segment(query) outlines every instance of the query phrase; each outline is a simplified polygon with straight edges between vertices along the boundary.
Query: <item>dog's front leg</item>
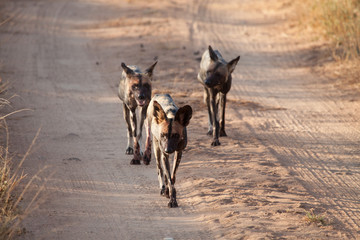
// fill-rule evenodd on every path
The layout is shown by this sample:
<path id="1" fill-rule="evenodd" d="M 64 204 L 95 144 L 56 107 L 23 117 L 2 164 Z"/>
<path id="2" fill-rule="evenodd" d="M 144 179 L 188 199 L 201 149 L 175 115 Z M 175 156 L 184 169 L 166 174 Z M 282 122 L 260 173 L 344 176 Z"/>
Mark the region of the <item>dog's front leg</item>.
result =
<path id="1" fill-rule="evenodd" d="M 211 105 L 210 99 L 210 95 L 209 91 L 205 86 L 204 88 L 204 100 L 206 103 L 208 111 L 208 130 L 207 135 L 212 136 L 213 134 L 213 124 L 211 110 L 210 103 Z"/>
<path id="2" fill-rule="evenodd" d="M 149 165 L 149 164 L 151 160 L 151 125 L 147 119 L 145 122 L 146 135 L 147 134 L 145 146 L 145 150 L 143 158 L 143 161 L 145 165 Z"/>
<path id="3" fill-rule="evenodd" d="M 175 151 L 174 157 L 174 161 L 171 175 L 171 179 L 173 184 L 175 184 L 176 180 L 176 172 L 178 168 L 181 161 L 182 153 L 182 151 Z"/>
<path id="4" fill-rule="evenodd" d="M 217 119 L 217 115 L 216 98 L 216 93 L 212 90 L 210 90 L 210 105 L 211 117 L 213 124 L 213 141 L 211 144 L 211 146 L 216 146 L 220 145 L 219 138 L 219 123 Z"/>
<path id="5" fill-rule="evenodd" d="M 141 106 L 140 115 L 140 121 L 139 132 L 137 136 L 137 141 L 141 143 L 142 133 L 144 122 L 146 118 L 147 108 L 147 106 L 143 106 L 142 108 Z"/>
<path id="6" fill-rule="evenodd" d="M 126 151 L 125 153 L 129 155 L 133 154 L 132 141 L 132 128 L 130 120 L 130 111 L 127 105 L 124 102 L 123 107 L 123 112 L 124 118 L 126 122 L 127 126 L 127 137 L 128 141 Z"/>
<path id="7" fill-rule="evenodd" d="M 168 159 L 169 155 L 162 153 L 162 158 L 161 156 L 162 164 L 165 174 L 165 179 L 167 182 L 167 186 L 169 190 L 170 202 L 169 200 L 168 207 L 172 208 L 177 207 L 178 207 L 178 205 L 176 199 L 176 191 L 174 187 L 174 185 L 171 179 L 170 170 L 170 166 L 169 161 Z"/>
<path id="8" fill-rule="evenodd" d="M 160 195 L 164 196 L 166 195 L 166 191 L 165 184 L 163 178 L 163 170 L 161 164 L 161 151 L 159 146 L 159 142 L 154 138 L 153 139 L 153 144 L 154 154 L 155 156 L 157 169 L 158 179 L 160 187 Z"/>
<path id="9" fill-rule="evenodd" d="M 219 108 L 220 114 L 220 118 L 219 122 L 220 128 L 220 136 L 227 136 L 226 132 L 225 131 L 225 116 L 226 98 L 226 94 L 220 93 L 219 92 L 220 101 L 219 105 L 220 109 Z"/>
<path id="10" fill-rule="evenodd" d="M 144 122 L 146 118 L 147 108 L 147 106 L 143 106 L 142 108 L 141 106 L 140 115 L 140 122 L 139 131 L 137 137 L 137 141 L 139 145 L 139 149 L 140 157 L 143 155 L 141 151 L 141 144 L 142 134 Z M 149 163 L 146 161 L 144 161 L 143 160 L 144 164 L 148 165 Z"/>
<path id="11" fill-rule="evenodd" d="M 139 165 L 140 163 L 141 156 L 140 153 L 140 148 L 139 144 L 137 140 L 137 133 L 136 135 L 137 123 L 136 113 L 135 109 L 131 109 L 130 114 L 131 126 L 133 131 L 132 132 L 134 147 L 134 153 L 133 158 L 130 163 L 130 164 L 135 165 Z"/>

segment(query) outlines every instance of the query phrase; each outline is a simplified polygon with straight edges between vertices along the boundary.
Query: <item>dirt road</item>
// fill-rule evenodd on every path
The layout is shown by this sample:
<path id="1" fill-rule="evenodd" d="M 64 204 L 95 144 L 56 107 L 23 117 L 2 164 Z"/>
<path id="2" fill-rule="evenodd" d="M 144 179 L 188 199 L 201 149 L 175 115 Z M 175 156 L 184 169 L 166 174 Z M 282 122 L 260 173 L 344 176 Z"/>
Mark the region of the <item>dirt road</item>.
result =
<path id="1" fill-rule="evenodd" d="M 113 0 L 45 1 L 2 1 L 0 8 L 12 20 L 0 28 L 0 42 L 1 76 L 12 83 L 12 91 L 22 96 L 13 100 L 14 108 L 33 108 L 33 112 L 22 113 L 10 118 L 11 147 L 21 155 L 25 151 L 40 126 L 41 132 L 35 148 L 23 167 L 29 179 L 43 168 L 22 204 L 26 206 L 39 187 L 44 186 L 36 206 L 23 222 L 26 232 L 18 238 L 25 239 L 161 239 L 167 237 L 178 239 L 206 239 L 353 238 L 360 237 L 360 154 L 359 96 L 352 91 L 342 92 L 326 79 L 312 73 L 311 69 L 314 55 L 313 45 L 307 43 L 306 38 L 287 25 L 287 16 L 292 8 L 283 1 L 220 1 L 216 0 L 172 1 L 117 1 Z M 160 198 L 154 161 L 148 166 L 130 166 L 130 156 L 125 155 L 126 133 L 120 102 L 116 95 L 121 61 L 144 68 L 155 60 L 160 61 L 155 70 L 154 92 L 169 92 L 179 105 L 190 104 L 195 111 L 188 130 L 190 142 L 178 172 L 177 183 L 179 209 L 167 209 L 167 199 Z M 207 124 L 205 107 L 202 102 L 202 88 L 195 80 L 199 64 L 198 59 L 209 44 L 221 51 L 227 60 L 242 55 L 235 73 L 227 114 L 227 130 L 229 137 L 221 139 L 222 145 L 215 148 L 210 147 L 210 139 L 206 136 Z M 327 219 L 326 227 L 305 223 L 305 210 L 311 210 Z"/>

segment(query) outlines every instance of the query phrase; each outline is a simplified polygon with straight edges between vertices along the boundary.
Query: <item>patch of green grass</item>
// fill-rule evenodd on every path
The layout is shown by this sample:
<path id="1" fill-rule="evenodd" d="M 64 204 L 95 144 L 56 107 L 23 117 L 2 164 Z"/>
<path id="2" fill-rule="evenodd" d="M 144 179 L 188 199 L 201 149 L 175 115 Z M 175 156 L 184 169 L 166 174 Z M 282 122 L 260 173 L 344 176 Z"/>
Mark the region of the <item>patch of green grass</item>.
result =
<path id="1" fill-rule="evenodd" d="M 306 221 L 310 223 L 321 224 L 323 226 L 327 225 L 327 222 L 324 216 L 318 215 L 313 212 L 313 209 L 310 209 L 310 211 L 305 211 L 306 214 L 305 219 Z"/>

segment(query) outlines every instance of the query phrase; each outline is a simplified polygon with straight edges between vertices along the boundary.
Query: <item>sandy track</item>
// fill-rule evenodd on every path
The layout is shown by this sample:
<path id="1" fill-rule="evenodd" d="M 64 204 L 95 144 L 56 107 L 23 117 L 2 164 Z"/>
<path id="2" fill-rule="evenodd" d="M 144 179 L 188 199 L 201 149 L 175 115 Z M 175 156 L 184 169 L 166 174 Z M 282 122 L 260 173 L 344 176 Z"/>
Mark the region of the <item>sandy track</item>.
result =
<path id="1" fill-rule="evenodd" d="M 9 77 L 14 83 L 15 92 L 19 93 L 27 106 L 36 109 L 33 114 L 26 114 L 15 119 L 12 129 L 14 147 L 18 141 L 25 148 L 37 128 L 42 127 L 36 152 L 24 165 L 25 172 L 32 175 L 45 166 L 49 167 L 41 177 L 45 178 L 45 189 L 42 194 L 41 203 L 25 220 L 26 233 L 20 238 L 29 239 L 160 239 L 165 237 L 209 239 L 205 226 L 200 223 L 195 222 L 193 212 L 189 207 L 169 210 L 165 199 L 161 199 L 156 183 L 157 179 L 154 165 L 137 167 L 129 165 L 129 156 L 124 155 L 126 140 L 126 134 L 119 101 L 113 91 L 97 70 L 93 71 L 97 66 L 90 38 L 80 32 L 77 23 L 97 22 L 102 14 L 95 14 L 101 6 L 90 3 L 64 1 L 37 2 L 8 3 L 21 10 L 10 29 L 19 32 L 20 37 L 12 36 L 5 49 L 9 51 L 5 68 L 14 69 Z"/>
<path id="2" fill-rule="evenodd" d="M 208 37 L 207 41 L 230 53 L 239 52 L 243 54 L 241 68 L 235 77 L 238 81 L 231 93 L 235 99 L 244 99 L 268 106 L 270 111 L 256 111 L 252 110 L 245 114 L 243 110 L 238 111 L 234 109 L 236 116 L 243 116 L 243 122 L 247 128 L 278 161 L 281 165 L 286 167 L 291 175 L 297 178 L 311 195 L 315 197 L 315 201 L 323 206 L 349 234 L 348 237 L 356 237 L 359 233 L 359 188 L 358 155 L 359 132 L 358 111 L 359 107 L 358 98 L 352 95 L 346 96 L 319 77 L 311 74 L 309 64 L 303 56 L 309 45 L 298 35 L 292 38 L 285 33 L 278 31 L 281 24 L 280 16 L 271 16 L 271 8 L 268 13 L 265 6 L 262 12 L 251 11 L 247 3 L 239 4 L 235 1 L 229 1 L 220 5 L 216 0 L 206 4 L 209 13 L 203 14 L 208 17 L 209 23 L 203 24 L 204 30 Z M 235 9 L 224 16 L 220 10 Z"/>
<path id="3" fill-rule="evenodd" d="M 24 221 L 26 232 L 21 239 L 159 239 L 172 236 L 176 239 L 307 238 L 355 238 L 359 236 L 359 131 L 358 112 L 360 99 L 354 95 L 345 95 L 311 72 L 309 46 L 303 37 L 288 35 L 283 18 L 289 9 L 278 0 L 264 6 L 264 2 L 230 1 L 201 0 L 184 3 L 180 1 L 147 1 L 147 8 L 142 1 L 119 2 L 115 1 L 89 0 L 85 1 L 20 1 L 3 3 L 1 10 L 13 16 L 13 20 L 1 29 L 1 41 L 2 77 L 13 82 L 13 90 L 22 96 L 13 104 L 17 106 L 34 108 L 35 112 L 19 115 L 11 120 L 12 144 L 26 149 L 38 128 L 42 128 L 37 148 L 24 165 L 24 170 L 31 176 L 44 166 L 48 167 L 36 182 L 34 188 L 46 184 L 38 206 Z M 191 103 L 195 111 L 189 129 L 190 142 L 178 174 L 179 209 L 167 209 L 165 199 L 159 197 L 154 161 L 148 166 L 129 166 L 130 157 L 123 154 L 126 145 L 124 121 L 116 91 L 121 61 L 145 67 L 155 59 L 160 61 L 155 71 L 154 91 L 171 93 L 179 105 Z M 220 147 L 210 149 L 210 139 L 205 135 L 207 127 L 205 107 L 202 103 L 202 90 L 195 78 L 198 68 L 198 58 L 209 43 L 220 50 L 227 60 L 242 55 L 234 76 L 234 82 L 228 106 L 227 123 L 228 138 L 222 138 Z M 312 208 L 318 213 L 326 215 L 332 222 L 329 226 L 319 227 L 304 223 L 304 211 Z M 24 206 L 31 200 L 29 195 L 24 201 Z"/>

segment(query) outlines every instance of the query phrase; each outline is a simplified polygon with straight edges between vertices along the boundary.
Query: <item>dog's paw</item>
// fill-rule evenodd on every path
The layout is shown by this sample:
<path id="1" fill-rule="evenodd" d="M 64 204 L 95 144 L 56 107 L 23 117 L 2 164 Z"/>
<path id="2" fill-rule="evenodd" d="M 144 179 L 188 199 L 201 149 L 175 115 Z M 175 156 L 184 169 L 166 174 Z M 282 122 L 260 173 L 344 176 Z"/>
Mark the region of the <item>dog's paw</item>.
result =
<path id="1" fill-rule="evenodd" d="M 140 165 L 141 164 L 140 161 L 141 160 L 133 159 L 130 161 L 131 166 L 132 165 Z"/>
<path id="2" fill-rule="evenodd" d="M 160 192 L 160 195 L 167 198 L 170 198 L 169 191 L 169 189 L 167 187 L 163 186 Z"/>
<path id="3" fill-rule="evenodd" d="M 225 131 L 226 130 L 220 130 L 220 136 L 222 137 L 226 137 L 227 135 Z"/>
<path id="4" fill-rule="evenodd" d="M 162 186 L 162 188 L 160 192 L 160 195 L 165 197 L 166 195 L 166 189 L 168 193 L 168 189 L 164 186 Z"/>
<path id="5" fill-rule="evenodd" d="M 149 165 L 151 160 L 151 154 L 146 154 L 145 152 L 145 155 L 143 157 L 143 162 L 145 165 Z"/>
<path id="6" fill-rule="evenodd" d="M 211 144 L 211 146 L 217 146 L 221 145 L 218 139 L 217 139 L 213 140 L 213 142 Z"/>
<path id="7" fill-rule="evenodd" d="M 207 134 L 208 136 L 212 136 L 213 134 L 213 130 L 208 130 Z"/>
<path id="8" fill-rule="evenodd" d="M 174 208 L 178 207 L 178 205 L 176 199 L 175 200 L 174 198 L 170 200 L 168 204 L 169 209 L 170 208 Z"/>
<path id="9" fill-rule="evenodd" d="M 132 155 L 134 152 L 132 147 L 128 147 L 125 152 L 127 155 Z"/>

